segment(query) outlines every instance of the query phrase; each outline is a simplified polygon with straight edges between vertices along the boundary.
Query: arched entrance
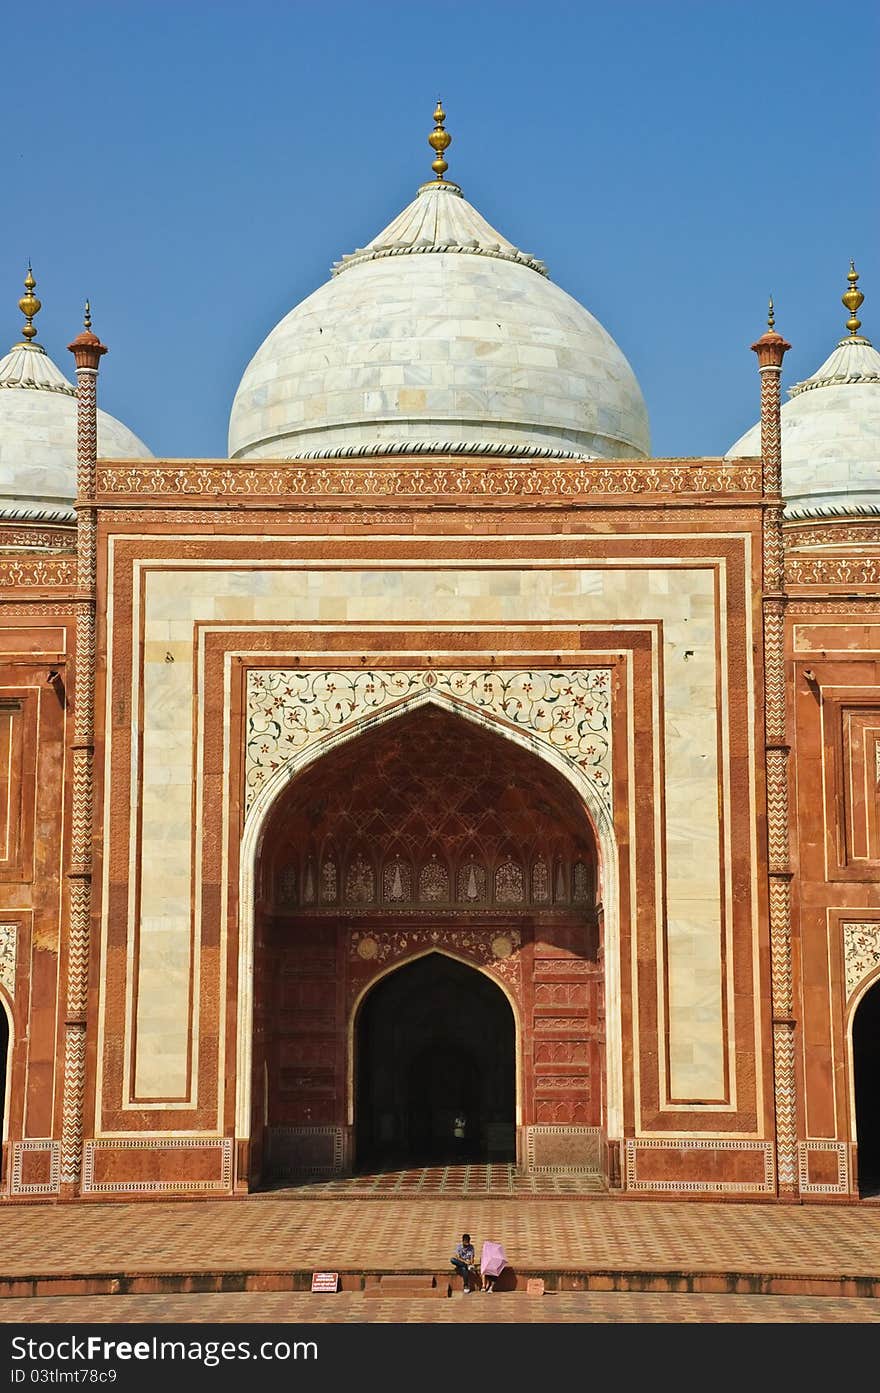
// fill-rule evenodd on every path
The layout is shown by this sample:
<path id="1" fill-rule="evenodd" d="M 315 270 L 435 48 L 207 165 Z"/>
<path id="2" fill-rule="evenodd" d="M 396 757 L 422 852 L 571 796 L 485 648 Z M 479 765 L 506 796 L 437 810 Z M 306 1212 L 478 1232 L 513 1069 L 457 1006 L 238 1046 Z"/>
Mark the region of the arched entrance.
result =
<path id="1" fill-rule="evenodd" d="M 305 768 L 278 797 L 264 825 L 255 868 L 250 1184 L 272 1183 L 306 1174 L 340 1174 L 391 1153 L 426 1164 L 446 1162 L 455 1144 L 445 1130 L 454 1093 L 466 1094 L 474 1118 L 464 1149 L 525 1159 L 528 1128 L 541 1133 L 542 1156 L 560 1139 L 559 1153 L 574 1157 L 588 1134 L 596 1156 L 604 1118 L 605 1027 L 603 942 L 597 843 L 583 804 L 571 784 L 549 763 L 490 728 L 429 703 L 351 738 Z M 481 1048 L 442 1015 L 457 993 L 490 1022 Z M 405 1017 L 407 1069 L 394 1061 L 395 1019 Z M 418 1024 L 417 999 L 427 1004 L 428 1023 Z M 490 1072 L 498 1091 L 497 1107 L 488 1098 Z M 417 1093 L 429 1099 L 419 1112 Z"/>
<path id="2" fill-rule="evenodd" d="M 11 1050 L 10 1045 L 11 1038 L 10 1019 L 3 993 L 0 991 L 0 1149 L 0 1185 L 5 1181 L 5 1160 L 7 1152 L 6 1142 L 7 1122 L 7 1114 L 10 1086 L 9 1071 Z"/>
<path id="3" fill-rule="evenodd" d="M 854 1075 L 858 1179 L 860 1196 L 880 1194 L 880 980 L 867 990 L 856 1009 L 852 1030 L 852 1052 Z"/>
<path id="4" fill-rule="evenodd" d="M 355 1030 L 355 1132 L 357 1169 L 390 1169 L 435 1164 L 515 1160 L 515 1021 L 503 992 L 485 974 L 446 955 L 431 952 L 387 974 L 369 991 L 358 1012 Z"/>

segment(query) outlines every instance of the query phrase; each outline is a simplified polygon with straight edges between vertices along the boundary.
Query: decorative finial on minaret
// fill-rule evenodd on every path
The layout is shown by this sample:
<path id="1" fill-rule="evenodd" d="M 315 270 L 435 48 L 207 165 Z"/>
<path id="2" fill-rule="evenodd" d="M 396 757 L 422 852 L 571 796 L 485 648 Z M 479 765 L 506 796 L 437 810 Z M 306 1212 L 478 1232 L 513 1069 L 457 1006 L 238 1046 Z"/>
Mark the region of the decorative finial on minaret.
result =
<path id="1" fill-rule="evenodd" d="M 32 273 L 32 269 L 29 261 L 24 284 L 27 293 L 18 301 L 20 311 L 26 316 L 26 323 L 22 330 L 22 335 L 28 346 L 38 333 L 32 321 L 41 308 L 41 301 L 33 294 L 36 283 Z"/>
<path id="2" fill-rule="evenodd" d="M 435 152 L 436 156 L 431 166 L 438 181 L 445 181 L 445 173 L 449 165 L 443 157 L 444 153 L 452 142 L 452 138 L 443 125 L 446 115 L 439 97 L 433 116 L 436 125 L 428 138 L 429 145 Z"/>
<path id="3" fill-rule="evenodd" d="M 106 353 L 108 349 L 93 332 L 90 309 L 90 302 L 86 300 L 84 306 L 84 328 L 68 347 L 74 356 L 77 369 L 84 368 L 97 372 L 100 357 Z"/>
<path id="4" fill-rule="evenodd" d="M 768 328 L 772 333 L 775 329 L 775 315 L 773 298 L 771 294 L 768 304 Z"/>
<path id="5" fill-rule="evenodd" d="M 858 337 L 858 332 L 861 326 L 861 321 L 857 318 L 857 313 L 865 299 L 864 294 L 856 287 L 859 279 L 859 274 L 855 269 L 852 259 L 847 277 L 849 284 L 848 288 L 841 298 L 843 305 L 851 313 L 846 326 L 849 330 L 851 337 Z"/>

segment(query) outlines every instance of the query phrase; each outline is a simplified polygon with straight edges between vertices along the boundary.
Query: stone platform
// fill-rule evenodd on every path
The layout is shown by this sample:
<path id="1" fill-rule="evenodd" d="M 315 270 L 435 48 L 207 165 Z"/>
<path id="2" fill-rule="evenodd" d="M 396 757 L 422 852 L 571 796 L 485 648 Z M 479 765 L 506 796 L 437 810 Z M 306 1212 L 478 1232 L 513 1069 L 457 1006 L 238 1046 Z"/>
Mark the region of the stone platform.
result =
<path id="1" fill-rule="evenodd" d="M 542 1277 L 548 1294 L 634 1292 L 869 1297 L 880 1296 L 880 1207 L 870 1203 L 846 1205 L 644 1201 L 603 1194 L 533 1196 L 467 1193 L 452 1197 L 432 1191 L 351 1198 L 312 1187 L 312 1197 L 273 1194 L 226 1200 L 12 1205 L 0 1208 L 0 1295 L 6 1299 L 199 1293 L 307 1293 L 313 1270 L 339 1271 L 342 1293 L 357 1294 L 383 1275 L 411 1279 L 418 1287 L 434 1281 L 457 1296 L 461 1281 L 452 1277 L 448 1258 L 463 1230 L 471 1233 L 477 1248 L 487 1237 L 504 1243 L 511 1267 L 504 1283 L 519 1300 L 529 1277 Z"/>

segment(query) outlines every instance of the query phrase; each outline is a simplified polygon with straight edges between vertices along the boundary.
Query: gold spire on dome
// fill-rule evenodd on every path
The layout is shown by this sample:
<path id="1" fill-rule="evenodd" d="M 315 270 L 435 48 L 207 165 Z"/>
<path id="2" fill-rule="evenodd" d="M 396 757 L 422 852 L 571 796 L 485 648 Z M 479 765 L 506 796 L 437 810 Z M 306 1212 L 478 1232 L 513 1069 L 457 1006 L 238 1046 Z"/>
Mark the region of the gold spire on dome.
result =
<path id="1" fill-rule="evenodd" d="M 841 298 L 843 304 L 850 314 L 846 327 L 848 328 L 852 337 L 858 337 L 858 332 L 861 326 L 861 321 L 857 318 L 857 313 L 865 298 L 864 294 L 856 287 L 859 279 L 859 274 L 855 269 L 852 259 L 847 277 L 849 284 L 848 288 Z"/>
<path id="2" fill-rule="evenodd" d="M 773 298 L 770 296 L 768 304 L 768 330 L 775 333 L 775 315 Z"/>
<path id="3" fill-rule="evenodd" d="M 87 299 L 84 306 L 84 329 L 90 332 L 91 326 L 90 301 Z"/>
<path id="4" fill-rule="evenodd" d="M 452 142 L 452 138 L 443 125 L 446 115 L 439 97 L 433 115 L 435 126 L 428 138 L 428 144 L 434 150 L 436 157 L 432 163 L 431 167 L 439 181 L 445 182 L 445 174 L 448 167 L 447 161 L 443 158 L 444 153 Z"/>
<path id="5" fill-rule="evenodd" d="M 26 294 L 20 298 L 18 304 L 20 310 L 27 320 L 22 332 L 26 345 L 30 346 L 38 331 L 33 324 L 33 319 L 41 308 L 41 301 L 33 294 L 36 283 L 32 273 L 32 269 L 29 261 L 24 283 Z"/>

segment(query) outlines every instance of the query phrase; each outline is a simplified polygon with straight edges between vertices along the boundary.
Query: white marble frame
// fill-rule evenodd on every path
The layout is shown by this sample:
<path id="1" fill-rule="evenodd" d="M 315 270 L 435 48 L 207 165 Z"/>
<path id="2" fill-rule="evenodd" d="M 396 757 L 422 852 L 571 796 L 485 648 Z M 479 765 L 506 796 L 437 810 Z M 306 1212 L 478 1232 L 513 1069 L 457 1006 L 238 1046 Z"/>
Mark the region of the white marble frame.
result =
<path id="1" fill-rule="evenodd" d="M 317 759 L 366 732 L 429 703 L 449 711 L 523 747 L 555 768 L 574 788 L 592 824 L 599 852 L 605 937 L 605 1002 L 620 1002 L 621 995 L 617 842 L 612 819 L 591 784 L 570 761 L 533 733 L 516 730 L 483 711 L 433 690 L 417 694 L 391 709 L 353 718 L 342 730 L 291 757 L 261 789 L 250 810 L 244 828 L 240 850 L 238 987 L 235 1126 L 236 1141 L 250 1141 L 251 1125 L 254 934 L 256 874 L 262 836 L 278 797 L 294 778 Z M 622 1042 L 620 1010 L 606 1010 L 605 1112 L 604 1125 L 609 1138 L 623 1135 L 623 1087 Z"/>

